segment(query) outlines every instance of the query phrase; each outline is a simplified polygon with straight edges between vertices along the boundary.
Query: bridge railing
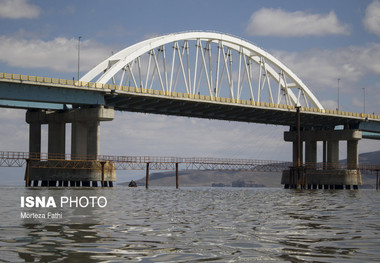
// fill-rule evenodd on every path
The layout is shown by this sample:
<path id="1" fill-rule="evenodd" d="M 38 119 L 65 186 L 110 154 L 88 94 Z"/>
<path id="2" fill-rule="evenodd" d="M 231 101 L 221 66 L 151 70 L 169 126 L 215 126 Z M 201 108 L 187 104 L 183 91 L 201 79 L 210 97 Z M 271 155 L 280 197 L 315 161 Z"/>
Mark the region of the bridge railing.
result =
<path id="1" fill-rule="evenodd" d="M 220 97 L 212 97 L 205 95 L 181 93 L 179 92 L 171 92 L 160 90 L 146 89 L 142 88 L 100 83 L 80 81 L 45 77 L 34 76 L 6 73 L 0 73 L 0 80 L 12 80 L 26 82 L 60 85 L 64 85 L 73 88 L 85 88 L 103 90 L 115 90 L 123 92 L 142 94 L 148 94 L 171 97 L 192 99 L 225 103 L 230 103 L 255 106 L 258 107 L 264 107 L 295 110 L 295 106 L 254 101 Z M 376 120 L 380 120 L 380 115 L 359 113 L 339 111 L 335 110 L 301 107 L 301 112 L 312 112 L 351 117 L 372 119 Z"/>
<path id="2" fill-rule="evenodd" d="M 75 169 L 94 169 L 94 167 L 102 167 L 93 164 L 104 162 L 114 162 L 115 169 L 126 170 L 140 170 L 145 169 L 147 163 L 151 164 L 151 169 L 162 170 L 170 170 L 175 169 L 175 164 L 184 164 L 186 169 L 202 169 L 225 170 L 255 170 L 272 172 L 285 170 L 294 167 L 292 162 L 286 161 L 265 160 L 243 159 L 218 158 L 200 157 L 172 157 L 150 156 L 122 156 L 102 155 L 94 156 L 63 154 L 41 153 L 18 152 L 6 151 L 0 151 L 0 167 L 22 167 L 27 161 L 33 161 L 32 164 L 39 168 L 58 168 L 62 169 L 66 168 Z M 321 170 L 332 170 L 350 169 L 354 170 L 358 169 L 364 171 L 376 171 L 380 170 L 379 165 L 369 164 L 358 164 L 328 163 L 304 163 L 300 166 L 304 169 Z"/>

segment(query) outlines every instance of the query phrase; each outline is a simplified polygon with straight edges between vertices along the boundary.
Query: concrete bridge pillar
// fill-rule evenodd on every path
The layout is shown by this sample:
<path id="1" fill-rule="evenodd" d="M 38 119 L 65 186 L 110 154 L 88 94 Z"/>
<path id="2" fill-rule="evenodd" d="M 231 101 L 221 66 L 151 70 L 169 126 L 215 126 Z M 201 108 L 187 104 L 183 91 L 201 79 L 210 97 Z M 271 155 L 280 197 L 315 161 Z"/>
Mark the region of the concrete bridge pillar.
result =
<path id="1" fill-rule="evenodd" d="M 41 148 L 41 124 L 37 122 L 33 122 L 29 124 L 29 152 L 33 154 L 35 158 L 39 159 L 40 158 Z"/>
<path id="2" fill-rule="evenodd" d="M 338 169 L 339 165 L 339 141 L 337 140 L 328 140 L 327 143 L 327 168 L 331 170 L 332 169 Z"/>
<path id="3" fill-rule="evenodd" d="M 348 169 L 358 169 L 359 162 L 358 153 L 358 140 L 348 140 L 347 143 L 347 163 Z"/>
<path id="4" fill-rule="evenodd" d="M 354 190 L 362 183 L 360 170 L 358 170 L 358 142 L 362 137 L 361 131 L 348 129 L 342 130 L 312 130 L 301 131 L 301 141 L 305 143 L 305 157 L 306 169 L 303 170 L 302 178 L 305 177 L 309 188 L 311 187 L 321 189 L 343 189 L 345 185 L 347 189 L 351 189 L 352 185 Z M 347 165 L 345 169 L 339 169 L 339 141 L 347 141 Z M 287 170 L 283 172 L 282 183 L 287 188 L 294 188 L 299 186 L 291 171 Z M 297 151 L 297 136 L 296 131 L 292 130 L 284 133 L 284 140 L 289 141 L 293 143 L 293 164 L 295 164 L 295 158 Z M 317 141 L 323 141 L 323 169 L 317 169 Z"/>
<path id="5" fill-rule="evenodd" d="M 98 120 L 92 120 L 87 123 L 87 155 L 89 160 L 96 160 L 98 155 L 99 155 L 99 144 L 100 128 L 100 124 Z"/>
<path id="6" fill-rule="evenodd" d="M 89 160 L 96 160 L 99 153 L 99 146 L 100 126 L 100 122 L 97 120 L 90 120 L 86 122 L 82 121 L 73 121 L 72 126 L 71 151 L 73 159 L 80 159 L 85 157 Z"/>
<path id="7" fill-rule="evenodd" d="M 40 110 L 34 111 L 28 110 L 26 116 L 26 122 L 29 123 L 29 151 L 37 154 L 38 158 L 33 157 L 28 168 L 28 178 L 33 181 L 33 185 L 28 182 L 28 185 L 38 186 L 40 180 L 42 186 L 69 186 L 91 186 L 89 185 L 97 186 L 99 182 L 104 181 L 103 185 L 112 186 L 116 178 L 114 166 L 114 162 L 100 162 L 96 160 L 99 153 L 100 121 L 111 121 L 114 117 L 114 110 L 101 107 L 95 107 L 93 108 L 80 108 L 64 111 L 48 111 Z M 48 124 L 48 155 L 49 161 L 39 162 L 41 151 L 41 124 Z M 56 163 L 63 162 L 62 166 L 73 167 L 69 166 L 78 159 L 82 162 L 86 159 L 90 161 L 83 163 L 89 167 L 80 170 L 69 168 L 62 169 L 56 168 L 35 168 L 38 166 L 43 166 L 50 162 L 50 167 L 54 167 Z M 65 160 L 66 123 L 72 123 L 71 138 L 71 160 Z"/>
<path id="8" fill-rule="evenodd" d="M 64 121 L 60 122 L 54 121 L 48 123 L 48 158 L 51 159 L 65 159 L 65 152 L 66 126 Z"/>
<path id="9" fill-rule="evenodd" d="M 322 155 L 322 159 L 323 169 L 327 169 L 327 141 L 325 140 L 323 140 L 323 145 L 322 152 L 323 150 Z"/>
<path id="10" fill-rule="evenodd" d="M 85 122 L 81 122 L 77 121 L 72 123 L 71 136 L 71 151 L 72 159 L 80 159 L 86 156 L 87 154 L 87 126 Z"/>
<path id="11" fill-rule="evenodd" d="M 305 149 L 306 153 L 305 158 L 306 167 L 309 168 L 314 169 L 316 168 L 317 160 L 317 142 L 312 140 L 309 140 L 305 142 Z"/>

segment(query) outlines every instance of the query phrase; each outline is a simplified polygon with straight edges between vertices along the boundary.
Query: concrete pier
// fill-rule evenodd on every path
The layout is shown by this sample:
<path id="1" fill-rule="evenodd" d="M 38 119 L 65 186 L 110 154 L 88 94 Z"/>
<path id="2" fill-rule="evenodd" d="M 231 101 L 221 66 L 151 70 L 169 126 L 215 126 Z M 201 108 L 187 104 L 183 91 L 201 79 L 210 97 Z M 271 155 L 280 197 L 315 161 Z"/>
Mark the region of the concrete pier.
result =
<path id="1" fill-rule="evenodd" d="M 65 169 L 55 168 L 37 168 L 37 167 L 47 165 L 37 161 L 30 161 L 29 176 L 29 186 L 55 186 L 86 187 L 111 186 L 116 179 L 115 165 L 112 161 L 105 162 L 104 175 L 102 171 L 100 161 L 91 161 L 86 165 L 87 169 L 63 168 Z M 66 164 L 71 161 L 67 160 L 63 160 L 60 162 L 66 162 Z M 50 162 L 56 162 L 55 160 Z"/>
<path id="2" fill-rule="evenodd" d="M 81 122 L 77 121 L 77 122 L 72 123 L 71 136 L 71 151 L 72 159 L 80 159 L 81 156 L 86 156 L 87 152 L 87 126 L 85 122 Z"/>
<path id="3" fill-rule="evenodd" d="M 301 154 L 304 142 L 305 144 L 305 158 L 304 162 L 302 153 L 301 158 L 302 167 L 297 168 L 297 136 L 296 131 L 292 130 L 284 133 L 284 140 L 293 143 L 293 169 L 283 171 L 281 183 L 287 188 L 294 188 L 303 187 L 311 189 L 357 189 L 362 183 L 360 170 L 358 170 L 358 142 L 362 137 L 362 132 L 357 130 L 347 129 L 342 130 L 304 130 L 300 132 L 301 141 Z M 347 141 L 347 164 L 340 170 L 339 158 L 339 141 Z M 322 166 L 318 166 L 317 157 L 317 141 L 323 141 L 323 149 Z"/>
<path id="4" fill-rule="evenodd" d="M 29 152 L 35 154 L 35 158 L 39 158 L 41 150 L 41 124 L 32 122 L 33 123 L 29 123 Z"/>
<path id="5" fill-rule="evenodd" d="M 339 160 L 339 141 L 334 139 L 335 140 L 328 140 L 327 143 L 327 166 L 329 170 L 337 169 L 338 168 Z"/>
<path id="6" fill-rule="evenodd" d="M 65 148 L 66 130 L 66 126 L 65 122 L 64 122 L 53 121 L 48 124 L 48 153 L 49 159 L 64 159 L 65 157 Z"/>
<path id="7" fill-rule="evenodd" d="M 361 174 L 359 170 L 345 170 L 341 169 L 333 170 L 325 170 L 307 169 L 300 172 L 299 183 L 297 180 L 297 176 L 296 172 L 292 174 L 292 171 L 288 170 L 283 171 L 281 182 L 286 188 L 293 188 L 295 189 L 302 186 L 309 189 L 352 189 L 357 189 L 358 185 L 362 184 Z M 302 184 L 303 180 L 306 182 L 305 185 Z"/>
<path id="8" fill-rule="evenodd" d="M 314 169 L 316 168 L 317 160 L 317 141 L 311 140 L 305 142 L 305 151 L 306 153 L 305 158 L 305 162 L 309 164 L 309 167 Z"/>
<path id="9" fill-rule="evenodd" d="M 26 114 L 26 121 L 29 125 L 29 152 L 32 153 L 32 159 L 29 166 L 27 166 L 28 184 L 32 186 L 91 186 L 95 187 L 99 185 L 112 186 L 116 178 L 115 167 L 113 162 L 100 162 L 96 160 L 99 153 L 100 121 L 112 121 L 114 117 L 114 110 L 101 107 L 93 108 L 80 108 L 64 111 L 28 110 Z M 48 155 L 49 161 L 42 162 L 38 160 L 41 153 L 41 125 L 48 124 Z M 66 147 L 66 123 L 72 123 L 71 136 L 71 155 L 67 155 L 65 151 Z M 89 160 L 81 165 L 82 169 L 78 169 L 73 161 L 82 162 Z M 71 156 L 70 161 L 66 158 Z"/>
<path id="10" fill-rule="evenodd" d="M 347 161 L 348 169 L 357 169 L 359 164 L 358 147 L 358 140 L 348 140 L 347 143 Z"/>

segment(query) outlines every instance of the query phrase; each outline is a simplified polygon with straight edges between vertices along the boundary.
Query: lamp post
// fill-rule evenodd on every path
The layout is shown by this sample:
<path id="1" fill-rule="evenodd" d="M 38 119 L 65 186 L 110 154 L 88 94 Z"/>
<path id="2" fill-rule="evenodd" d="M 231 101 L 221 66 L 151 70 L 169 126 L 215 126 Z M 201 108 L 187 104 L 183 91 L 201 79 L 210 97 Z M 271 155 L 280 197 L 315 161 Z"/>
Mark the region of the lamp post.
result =
<path id="1" fill-rule="evenodd" d="M 339 99 L 340 95 L 340 84 L 339 86 L 340 82 L 340 78 L 337 79 L 338 83 L 338 92 L 337 107 L 337 111 L 339 111 L 340 105 L 340 100 L 339 102 L 340 98 Z"/>
<path id="2" fill-rule="evenodd" d="M 80 41 L 82 37 L 83 36 L 79 36 L 78 39 L 78 76 L 77 80 L 79 81 L 80 66 Z"/>
<path id="3" fill-rule="evenodd" d="M 366 111 L 366 100 L 365 102 L 366 99 L 365 88 L 362 88 L 363 92 L 363 100 L 364 110 L 363 108 L 364 112 L 363 112 L 365 115 Z"/>

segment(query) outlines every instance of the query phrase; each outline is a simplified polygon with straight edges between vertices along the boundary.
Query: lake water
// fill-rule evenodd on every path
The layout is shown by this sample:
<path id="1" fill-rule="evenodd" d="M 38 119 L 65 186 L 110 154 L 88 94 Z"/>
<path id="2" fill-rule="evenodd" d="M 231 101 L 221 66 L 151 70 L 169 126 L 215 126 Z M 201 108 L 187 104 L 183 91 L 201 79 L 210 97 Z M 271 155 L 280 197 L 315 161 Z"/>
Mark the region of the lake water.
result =
<path id="1" fill-rule="evenodd" d="M 51 262 L 146 262 L 348 262 L 380 262 L 380 192 L 374 190 L 299 190 L 239 188 L 153 188 L 146 190 L 142 187 L 137 188 L 117 187 L 110 189 L 74 189 L 7 187 L 2 187 L 0 198 L 0 261 L 9 262 L 30 262 L 34 261 Z M 103 203 L 81 207 L 61 207 L 61 197 L 79 198 L 97 197 L 99 201 L 107 200 L 107 204 Z M 53 198 L 57 207 L 38 208 L 25 206 L 32 204 L 24 199 L 24 207 L 21 207 L 21 197 L 42 197 Z M 48 212 L 61 214 L 62 218 L 29 219 L 21 218 L 22 213 L 48 214 Z M 86 206 L 86 198 L 81 204 Z"/>

